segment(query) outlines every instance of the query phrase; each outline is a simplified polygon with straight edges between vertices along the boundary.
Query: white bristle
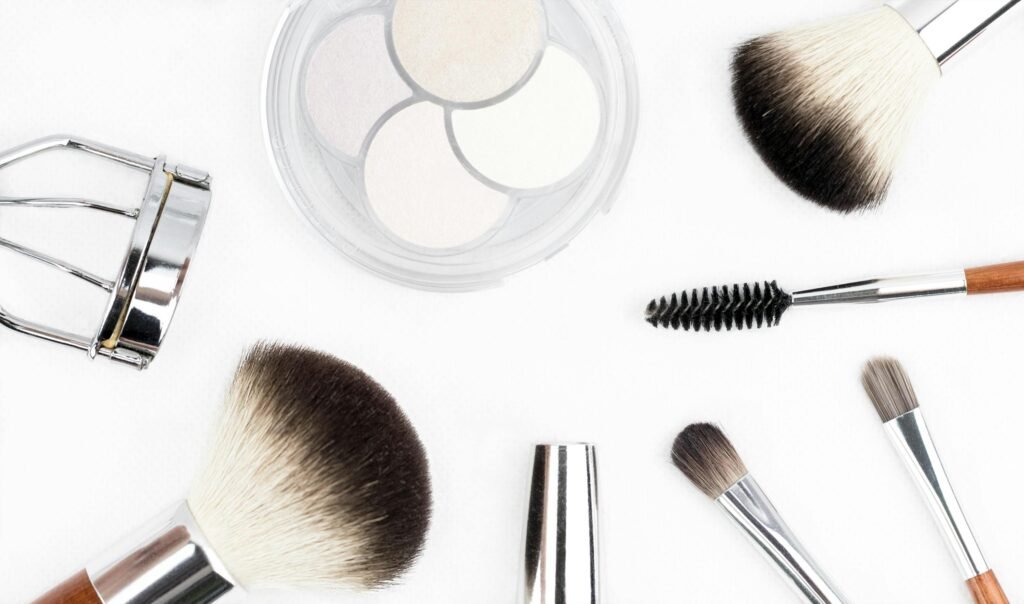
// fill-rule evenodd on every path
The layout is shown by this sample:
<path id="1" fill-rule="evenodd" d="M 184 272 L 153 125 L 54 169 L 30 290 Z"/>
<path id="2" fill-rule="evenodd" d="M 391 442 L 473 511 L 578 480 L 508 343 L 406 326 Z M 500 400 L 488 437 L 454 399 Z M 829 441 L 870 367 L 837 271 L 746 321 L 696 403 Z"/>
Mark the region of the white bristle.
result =
<path id="1" fill-rule="evenodd" d="M 914 115 L 941 74 L 939 66 L 921 37 L 898 12 L 888 6 L 818 25 L 792 29 L 752 40 L 736 51 L 734 93 L 738 111 L 750 138 L 764 159 L 780 178 L 803 196 L 833 209 L 847 212 L 877 204 L 884 199 Z"/>

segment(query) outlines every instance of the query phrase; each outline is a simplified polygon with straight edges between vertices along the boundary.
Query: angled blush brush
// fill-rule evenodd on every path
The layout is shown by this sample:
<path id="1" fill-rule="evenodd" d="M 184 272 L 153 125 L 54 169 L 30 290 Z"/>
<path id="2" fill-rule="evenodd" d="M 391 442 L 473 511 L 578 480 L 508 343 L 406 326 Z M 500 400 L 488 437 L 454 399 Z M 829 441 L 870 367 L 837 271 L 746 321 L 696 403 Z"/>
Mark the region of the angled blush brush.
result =
<path id="1" fill-rule="evenodd" d="M 946 295 L 969 295 L 1024 291 L 1024 261 L 978 268 L 912 276 L 872 279 L 788 293 L 772 282 L 704 288 L 700 290 L 684 291 L 652 300 L 647 307 L 644 319 L 654 327 L 688 331 L 737 330 L 777 326 L 785 312 L 792 307 L 855 303 L 874 303 L 913 298 Z"/>
<path id="2" fill-rule="evenodd" d="M 796 193 L 826 208 L 845 213 L 871 208 L 884 200 L 915 113 L 941 75 L 943 66 L 1021 0 L 898 0 L 862 14 L 758 37 L 738 47 L 733 60 L 733 97 L 736 111 L 748 138 L 768 167 Z"/>
<path id="3" fill-rule="evenodd" d="M 740 528 L 775 565 L 802 599 L 813 604 L 838 604 L 846 601 L 815 563 L 750 473 L 731 443 L 718 427 L 704 423 L 689 425 L 675 440 L 672 451 L 672 460 L 676 467 L 700 490 L 719 504 Z"/>
<path id="4" fill-rule="evenodd" d="M 880 358 L 869 362 L 863 371 L 863 384 L 883 423 L 885 431 L 920 489 L 960 569 L 976 604 L 1009 604 L 1007 599 L 994 573 L 986 561 L 953 489 L 931 436 L 910 379 L 901 364 L 894 359 Z"/>
<path id="5" fill-rule="evenodd" d="M 276 345 L 257 345 L 241 363 L 228 397 L 212 452 L 188 499 L 130 540 L 131 546 L 110 553 L 37 600 L 36 604 L 220 604 L 243 601 L 245 589 L 304 587 L 370 590 L 388 586 L 407 570 L 423 548 L 431 510 L 431 490 L 426 455 L 414 429 L 390 395 L 360 369 L 330 356 L 309 350 Z"/>

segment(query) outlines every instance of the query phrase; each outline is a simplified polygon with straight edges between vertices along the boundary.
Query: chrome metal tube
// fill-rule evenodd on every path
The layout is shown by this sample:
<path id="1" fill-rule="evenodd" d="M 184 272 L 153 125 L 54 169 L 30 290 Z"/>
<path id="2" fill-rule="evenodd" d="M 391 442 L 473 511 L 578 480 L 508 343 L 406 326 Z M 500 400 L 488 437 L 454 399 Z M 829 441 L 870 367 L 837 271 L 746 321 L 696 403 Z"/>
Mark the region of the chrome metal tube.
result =
<path id="1" fill-rule="evenodd" d="M 749 474 L 722 494 L 717 501 L 741 528 L 780 570 L 800 595 L 812 604 L 837 604 L 845 601 L 823 573 L 816 565 L 754 479 Z"/>
<path id="2" fill-rule="evenodd" d="M 874 279 L 795 292 L 792 296 L 793 306 L 845 303 L 873 303 L 912 298 L 959 294 L 966 295 L 968 291 L 966 273 L 962 270 L 951 272 L 902 277 Z"/>
<path id="3" fill-rule="evenodd" d="M 601 599 L 597 475 L 595 446 L 586 444 L 540 445 L 535 450 L 533 475 L 531 483 L 519 602 L 523 604 L 599 604 Z"/>
<path id="4" fill-rule="evenodd" d="M 993 23 L 1021 1 L 1019 0 L 893 0 L 888 4 L 906 18 L 909 23 L 915 28 L 939 64 L 943 65 L 979 36 Z"/>
<path id="5" fill-rule="evenodd" d="M 961 570 L 965 581 L 990 571 L 951 485 L 920 409 L 916 409 L 884 424 L 886 431 L 926 499 L 927 503 Z"/>
<path id="6" fill-rule="evenodd" d="M 139 532 L 125 547 L 117 548 L 103 559 L 87 568 L 88 575 L 104 604 L 232 604 L 244 601 L 244 594 L 207 542 L 186 504 L 182 504 L 170 516 Z"/>

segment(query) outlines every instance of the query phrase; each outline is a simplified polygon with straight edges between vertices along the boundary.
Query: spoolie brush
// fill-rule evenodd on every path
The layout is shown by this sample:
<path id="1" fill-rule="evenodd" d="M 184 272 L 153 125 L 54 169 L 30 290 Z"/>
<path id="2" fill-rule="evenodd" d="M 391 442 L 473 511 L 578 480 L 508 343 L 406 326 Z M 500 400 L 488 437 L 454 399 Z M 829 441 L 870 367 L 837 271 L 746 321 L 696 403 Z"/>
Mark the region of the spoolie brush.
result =
<path id="1" fill-rule="evenodd" d="M 731 443 L 718 427 L 705 423 L 691 424 L 676 438 L 672 450 L 672 461 L 681 472 L 706 495 L 716 501 L 777 567 L 801 596 L 812 604 L 837 604 L 845 601 L 814 562 L 754 479 Z"/>
<path id="2" fill-rule="evenodd" d="M 885 430 L 922 492 L 961 570 L 968 587 L 977 604 L 1009 604 L 1007 599 L 994 573 L 986 562 L 950 483 L 929 431 L 909 376 L 897 360 L 880 357 L 868 363 L 863 372 L 863 384 L 883 423 Z"/>
<path id="3" fill-rule="evenodd" d="M 733 60 L 733 94 L 736 111 L 748 137 L 768 167 L 795 192 L 827 208 L 845 213 L 872 207 L 885 200 L 906 135 L 915 114 L 935 82 L 940 78 L 943 65 L 1020 0 L 911 0 L 896 7 L 884 6 L 858 15 L 759 37 L 739 46 Z"/>
<path id="4" fill-rule="evenodd" d="M 647 305 L 645 320 L 655 327 L 689 331 L 707 331 L 738 330 L 777 326 L 785 313 L 790 307 L 848 303 L 872 303 L 919 297 L 962 294 L 976 294 L 1024 291 L 1024 262 L 906 277 L 881 278 L 788 293 L 773 282 L 705 288 L 654 299 Z"/>
<path id="5" fill-rule="evenodd" d="M 431 509 L 431 489 L 425 453 L 415 431 L 390 395 L 359 369 L 323 353 L 277 345 L 256 346 L 243 361 L 234 379 L 210 458 L 186 502 L 159 524 L 137 535 L 133 550 L 114 552 L 37 600 L 39 604 L 99 604 L 103 602 L 221 604 L 243 600 L 243 589 L 295 587 L 373 589 L 389 585 L 409 568 L 424 545 Z"/>

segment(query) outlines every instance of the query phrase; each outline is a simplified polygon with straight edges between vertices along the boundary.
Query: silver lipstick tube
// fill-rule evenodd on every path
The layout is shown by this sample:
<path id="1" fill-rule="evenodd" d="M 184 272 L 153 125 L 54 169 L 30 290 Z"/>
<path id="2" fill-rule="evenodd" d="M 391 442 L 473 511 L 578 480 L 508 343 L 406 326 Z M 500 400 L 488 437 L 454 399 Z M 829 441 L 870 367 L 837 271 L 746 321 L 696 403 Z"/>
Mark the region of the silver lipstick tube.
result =
<path id="1" fill-rule="evenodd" d="M 846 601 L 817 566 L 752 476 L 747 475 L 720 496 L 717 501 L 768 558 L 773 562 L 801 596 L 812 604 L 838 604 Z"/>
<path id="2" fill-rule="evenodd" d="M 121 547 L 113 548 L 110 553 L 87 567 L 88 576 L 104 604 L 236 604 L 244 600 L 245 595 L 208 543 L 186 504 L 182 504 L 171 513 L 139 531 Z"/>
<path id="3" fill-rule="evenodd" d="M 916 409 L 884 424 L 886 431 L 924 496 L 933 515 L 966 581 L 991 570 L 985 560 L 947 476 L 920 409 Z"/>
<path id="4" fill-rule="evenodd" d="M 518 602 L 522 604 L 600 604 L 601 595 L 597 471 L 595 446 L 587 444 L 541 445 L 536 447 L 530 493 Z"/>
<path id="5" fill-rule="evenodd" d="M 968 291 L 967 278 L 964 270 L 950 272 L 891 278 L 874 279 L 795 292 L 792 296 L 793 306 L 818 305 L 844 303 L 874 303 L 912 298 L 948 295 L 966 295 Z"/>
<path id="6" fill-rule="evenodd" d="M 899 12 L 917 31 L 941 67 L 974 40 L 998 19 L 1021 1 L 1019 0 L 894 0 L 886 3 Z"/>

